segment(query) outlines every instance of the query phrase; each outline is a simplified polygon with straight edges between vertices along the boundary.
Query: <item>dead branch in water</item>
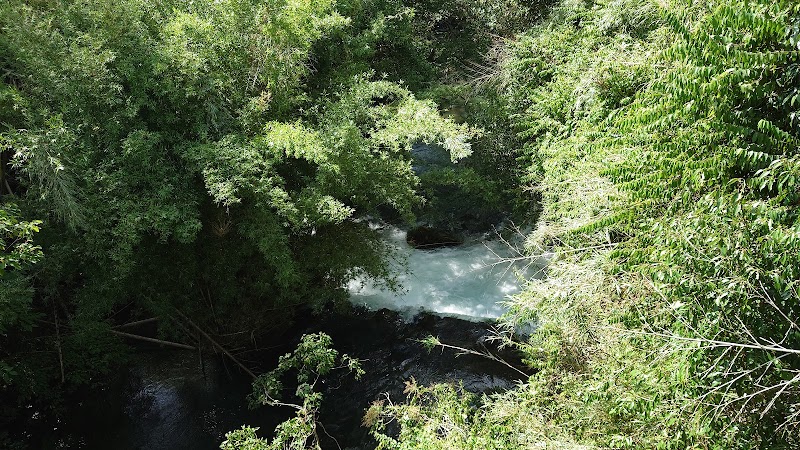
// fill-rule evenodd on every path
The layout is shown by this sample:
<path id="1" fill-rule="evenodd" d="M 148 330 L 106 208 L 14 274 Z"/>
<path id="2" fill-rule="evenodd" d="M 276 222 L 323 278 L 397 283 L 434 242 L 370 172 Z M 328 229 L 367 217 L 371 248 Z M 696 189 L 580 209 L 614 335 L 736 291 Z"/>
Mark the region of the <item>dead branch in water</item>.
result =
<path id="1" fill-rule="evenodd" d="M 240 367 L 247 374 L 254 379 L 257 378 L 255 374 L 220 344 L 216 341 L 189 318 L 176 309 L 176 313 L 215 347 L 228 357 L 232 361 Z"/>
<path id="2" fill-rule="evenodd" d="M 114 329 L 137 326 L 140 325 L 153 322 L 160 320 L 160 318 L 158 317 L 154 317 L 146 319 L 145 319 L 132 322 L 126 323 L 112 327 Z"/>
<path id="3" fill-rule="evenodd" d="M 162 345 L 185 349 L 191 350 L 195 350 L 196 347 L 184 344 L 152 338 L 144 336 L 127 333 L 111 329 L 110 332 L 114 334 L 132 339 L 139 340 L 147 342 L 156 343 Z"/>

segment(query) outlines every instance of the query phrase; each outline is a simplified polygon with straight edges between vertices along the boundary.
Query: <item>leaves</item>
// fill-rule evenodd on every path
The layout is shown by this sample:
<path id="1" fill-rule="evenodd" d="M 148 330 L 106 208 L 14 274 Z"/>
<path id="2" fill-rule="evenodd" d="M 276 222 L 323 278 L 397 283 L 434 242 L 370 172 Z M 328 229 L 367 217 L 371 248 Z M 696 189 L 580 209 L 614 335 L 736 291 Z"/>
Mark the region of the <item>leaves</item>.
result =
<path id="1" fill-rule="evenodd" d="M 279 424 L 276 428 L 274 436 L 270 441 L 256 437 L 257 428 L 246 427 L 227 433 L 221 448 L 232 450 L 248 450 L 252 449 L 277 450 L 290 449 L 294 450 L 319 449 L 320 442 L 317 433 L 317 418 L 322 399 L 321 393 L 315 391 L 316 383 L 336 369 L 347 369 L 358 380 L 364 373 L 358 360 L 345 354 L 340 355 L 332 346 L 332 339 L 326 333 L 316 333 L 302 336 L 299 344 L 293 352 L 280 357 L 277 368 L 258 377 L 253 383 L 253 392 L 249 397 L 252 407 L 263 405 L 292 407 L 297 410 L 296 416 Z M 296 374 L 297 386 L 295 395 L 303 404 L 284 403 L 281 399 L 283 387 L 280 378 L 290 371 Z"/>
<path id="2" fill-rule="evenodd" d="M 2 202 L 0 206 L 0 242 L 3 246 L 0 253 L 0 279 L 9 271 L 22 271 L 40 260 L 43 256 L 41 247 L 33 243 L 34 234 L 40 231 L 39 226 L 43 223 L 37 220 L 31 221 L 20 220 L 19 216 L 21 213 L 15 204 Z"/>
<path id="3" fill-rule="evenodd" d="M 0 62 L 4 74 L 0 84 L 0 192 L 12 191 L 20 210 L 1 216 L 3 239 L 0 270 L 5 271 L 0 319 L 2 354 L 38 362 L 42 378 L 58 383 L 60 368 L 48 341 L 51 330 L 32 320 L 35 314 L 57 315 L 68 382 L 83 382 L 119 363 L 118 340 L 106 330 L 128 315 L 161 314 L 177 306 L 199 323 L 212 323 L 217 330 L 266 329 L 283 326 L 299 305 L 321 307 L 344 298 L 344 285 L 358 275 L 397 285 L 388 263 L 391 250 L 361 218 L 382 208 L 398 210 L 410 220 L 413 207 L 422 202 L 409 151 L 420 140 L 445 146 L 455 160 L 466 156 L 477 131 L 441 116 L 434 103 L 416 98 L 394 72 L 374 82 L 376 66 L 414 71 L 396 55 L 411 55 L 427 68 L 424 52 L 414 47 L 413 11 L 395 0 L 375 3 L 296 0 L 204 0 L 196 1 L 152 0 L 33 2 L 14 0 L 0 3 Z M 340 362 L 358 373 L 356 360 L 345 358 Z M 406 54 L 386 50 L 402 40 Z M 31 237 L 40 223 L 29 218 L 41 219 L 42 229 L 34 245 Z M 34 273 L 28 269 L 41 258 L 43 262 Z M 16 388 L 6 391 L 12 404 Z M 172 333 L 167 323 L 159 332 Z"/>

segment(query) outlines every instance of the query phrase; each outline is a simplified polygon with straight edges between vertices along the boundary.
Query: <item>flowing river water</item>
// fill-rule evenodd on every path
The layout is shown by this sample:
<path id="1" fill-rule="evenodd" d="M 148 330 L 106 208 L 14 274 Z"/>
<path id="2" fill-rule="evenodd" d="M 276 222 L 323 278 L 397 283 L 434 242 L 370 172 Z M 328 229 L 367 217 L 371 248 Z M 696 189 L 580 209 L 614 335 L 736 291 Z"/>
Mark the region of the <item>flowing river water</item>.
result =
<path id="1" fill-rule="evenodd" d="M 400 312 L 408 319 L 422 311 L 474 321 L 499 318 L 505 311 L 502 302 L 506 297 L 519 291 L 522 280 L 541 273 L 544 261 L 502 262 L 507 258 L 513 258 L 518 255 L 514 245 L 515 240 L 473 238 L 458 246 L 431 250 L 416 250 L 406 242 L 407 231 L 391 226 L 387 226 L 381 231 L 385 240 L 395 247 L 408 262 L 408 271 L 399 276 L 403 291 L 395 293 L 385 291 L 366 280 L 354 280 L 348 287 L 353 303 L 374 310 L 384 308 Z"/>
<path id="2" fill-rule="evenodd" d="M 399 274 L 404 290 L 399 293 L 383 291 L 369 283 L 354 282 L 348 287 L 356 312 L 309 317 L 285 336 L 285 345 L 258 357 L 263 361 L 277 361 L 277 356 L 291 350 L 302 334 L 322 331 L 332 335 L 336 349 L 361 359 L 367 375 L 358 383 L 345 376 L 328 380 L 323 386 L 324 399 L 321 420 L 326 427 L 323 448 L 371 448 L 372 442 L 367 430 L 360 426 L 361 418 L 369 404 L 387 393 L 395 400 L 402 400 L 404 383 L 412 377 L 422 384 L 442 382 L 462 383 L 465 389 L 475 392 L 499 391 L 511 388 L 521 375 L 497 363 L 475 356 L 455 356 L 453 352 L 437 350 L 429 353 L 417 341 L 431 334 L 450 344 L 474 348 L 491 333 L 491 320 L 503 314 L 502 299 L 519 289 L 519 278 L 534 275 L 541 265 L 532 265 L 523 273 L 503 265 L 492 265 L 501 257 L 515 256 L 507 244 L 500 240 L 473 239 L 458 247 L 429 250 L 414 250 L 405 241 L 405 231 L 387 225 L 382 229 L 385 239 L 408 257 L 408 271 Z M 176 350 L 146 350 L 138 353 L 128 372 L 120 375 L 118 383 L 99 391 L 91 390 L 81 395 L 82 400 L 52 435 L 32 436 L 39 448 L 134 449 L 217 449 L 226 432 L 245 424 L 260 427 L 262 435 L 268 436 L 277 424 L 293 412 L 276 407 L 248 408 L 246 399 L 251 381 L 221 356 L 206 355 L 203 362 L 196 352 Z"/>

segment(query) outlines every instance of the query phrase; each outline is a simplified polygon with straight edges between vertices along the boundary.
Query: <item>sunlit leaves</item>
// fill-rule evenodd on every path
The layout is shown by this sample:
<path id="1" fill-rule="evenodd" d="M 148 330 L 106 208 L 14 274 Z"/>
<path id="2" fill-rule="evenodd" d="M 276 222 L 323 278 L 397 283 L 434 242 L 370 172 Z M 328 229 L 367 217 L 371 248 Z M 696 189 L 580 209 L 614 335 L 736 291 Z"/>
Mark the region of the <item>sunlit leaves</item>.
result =
<path id="1" fill-rule="evenodd" d="M 665 72 L 615 123 L 623 144 L 632 148 L 623 164 L 606 172 L 630 198 L 616 207 L 620 211 L 613 221 L 632 238 L 614 252 L 619 271 L 645 274 L 661 286 L 668 300 L 693 302 L 675 314 L 673 328 L 695 336 L 714 336 L 736 342 L 779 342 L 796 349 L 800 344 L 787 332 L 797 315 L 798 249 L 796 245 L 798 209 L 797 132 L 793 125 L 791 99 L 798 79 L 794 69 L 800 57 L 790 41 L 790 2 L 726 2 L 710 7 L 688 27 L 681 21 L 673 21 L 674 30 L 681 38 L 663 53 Z M 798 389 L 786 386 L 777 404 L 764 394 L 746 398 L 752 411 L 763 411 L 760 418 L 750 424 L 757 428 L 767 423 L 787 425 L 797 401 Z M 748 373 L 771 359 L 774 355 L 757 353 L 740 358 L 721 351 L 697 360 L 698 372 L 723 364 Z M 783 379 L 788 368 L 771 364 L 759 378 L 761 385 Z M 739 392 L 751 392 L 750 379 L 743 376 L 732 381 Z M 728 369 L 722 371 L 723 382 L 735 379 Z M 737 401 L 728 402 L 716 399 L 732 409 Z"/>
<path id="2" fill-rule="evenodd" d="M 27 221 L 19 219 L 21 213 L 14 203 L 0 202 L 0 337 L 3 337 L 10 328 L 17 327 L 28 330 L 32 327 L 35 314 L 30 308 L 33 297 L 33 290 L 28 280 L 26 270 L 42 258 L 42 251 L 40 246 L 34 243 L 34 234 L 39 232 L 40 221 Z M 0 357 L 5 356 L 0 352 Z"/>
<path id="3" fill-rule="evenodd" d="M 42 221 L 28 221 L 20 220 L 19 216 L 20 212 L 16 205 L 9 203 L 0 203 L 0 242 L 3 246 L 0 256 L 0 277 L 8 270 L 22 270 L 35 263 L 42 257 L 41 248 L 33 243 L 34 233 L 38 232 Z"/>
<path id="4" fill-rule="evenodd" d="M 316 383 L 336 369 L 345 369 L 358 380 L 364 373 L 358 360 L 345 354 L 341 354 L 332 347 L 332 339 L 326 333 L 304 334 L 295 350 L 280 357 L 277 368 L 256 378 L 253 384 L 253 391 L 249 397 L 252 407 L 267 405 L 275 407 L 289 407 L 296 410 L 296 415 L 278 425 L 271 440 L 258 438 L 255 433 L 257 429 L 247 427 L 227 433 L 221 448 L 228 450 L 290 450 L 319 449 L 319 437 L 317 433 L 317 417 L 322 401 L 322 394 L 316 390 Z M 282 401 L 284 387 L 281 378 L 290 372 L 296 375 L 297 385 L 295 396 L 302 404 L 289 403 Z"/>

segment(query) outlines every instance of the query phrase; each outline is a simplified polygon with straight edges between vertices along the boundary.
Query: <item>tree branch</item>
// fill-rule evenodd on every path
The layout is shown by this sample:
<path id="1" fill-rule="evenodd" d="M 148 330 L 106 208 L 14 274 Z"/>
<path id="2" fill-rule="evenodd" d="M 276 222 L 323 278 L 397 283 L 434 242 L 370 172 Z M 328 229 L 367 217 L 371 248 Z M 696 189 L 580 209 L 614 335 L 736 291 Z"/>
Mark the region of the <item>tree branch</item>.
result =
<path id="1" fill-rule="evenodd" d="M 195 350 L 196 347 L 184 344 L 168 341 L 152 338 L 144 336 L 127 333 L 111 329 L 110 332 L 114 334 L 132 339 L 144 341 L 173 347 L 191 350 Z"/>

